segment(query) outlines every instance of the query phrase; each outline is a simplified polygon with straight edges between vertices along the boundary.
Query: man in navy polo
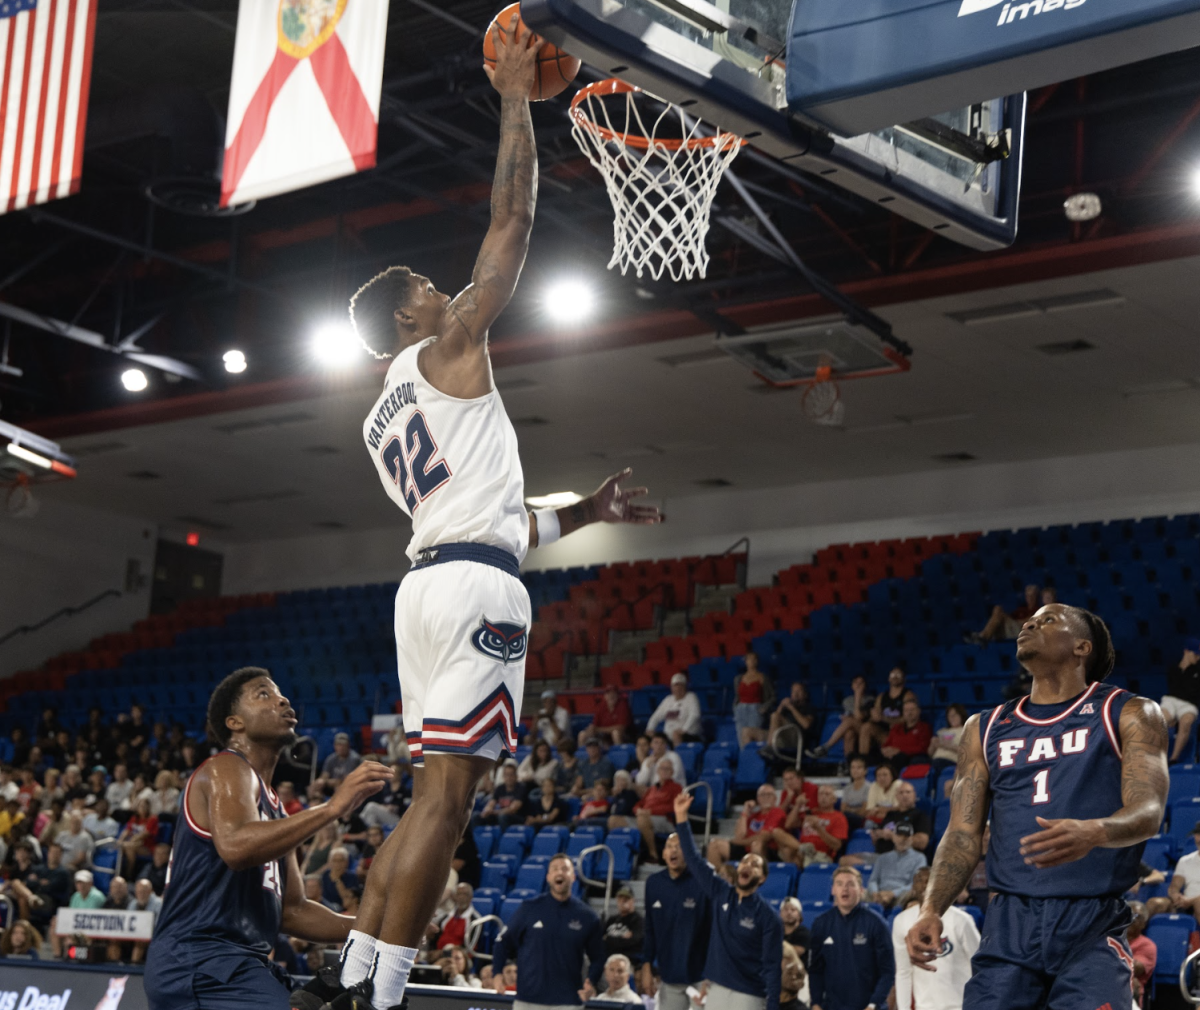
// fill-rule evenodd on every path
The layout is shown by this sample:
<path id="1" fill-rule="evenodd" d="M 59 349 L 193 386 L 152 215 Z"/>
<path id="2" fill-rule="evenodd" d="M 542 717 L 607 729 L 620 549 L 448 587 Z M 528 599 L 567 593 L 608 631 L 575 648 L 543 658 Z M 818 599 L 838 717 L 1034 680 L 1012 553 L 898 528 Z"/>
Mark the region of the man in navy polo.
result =
<path id="1" fill-rule="evenodd" d="M 778 1010 L 782 983 L 782 929 L 778 916 L 756 892 L 766 877 L 766 864 L 760 855 L 746 854 L 738 865 L 736 886 L 732 886 L 717 874 L 696 849 L 688 818 L 692 797 L 685 793 L 676 798 L 674 808 L 678 839 L 688 868 L 711 901 L 712 921 L 704 974 L 711 984 L 706 1005 L 721 1010 Z"/>
<path id="2" fill-rule="evenodd" d="M 500 937 L 495 951 L 494 972 L 500 976 L 507 961 L 515 959 L 517 964 L 517 990 L 513 1010 L 576 1010 L 587 1000 L 594 998 L 604 973 L 606 957 L 600 920 L 587 904 L 573 896 L 571 892 L 575 879 L 574 865 L 569 856 L 559 854 L 547 866 L 548 892 L 523 902 Z M 584 979 L 584 954 L 590 959 L 588 977 Z"/>
<path id="3" fill-rule="evenodd" d="M 833 908 L 816 917 L 811 929 L 810 970 L 811 1010 L 885 1010 L 895 975 L 895 963 L 889 930 L 881 917 L 862 902 L 863 888 L 860 872 L 854 867 L 843 867 L 835 871 L 832 882 Z"/>
<path id="4" fill-rule="evenodd" d="M 708 948 L 712 914 L 709 896 L 693 873 L 688 869 L 678 835 L 672 832 L 661 851 L 667 871 L 656 873 L 647 879 L 645 887 L 645 925 L 643 955 L 644 959 L 642 989 L 648 991 L 653 964 L 657 964 L 661 981 L 657 995 L 657 1010 L 692 1010 L 686 991 L 689 985 L 698 988 L 704 976 L 705 959 Z"/>

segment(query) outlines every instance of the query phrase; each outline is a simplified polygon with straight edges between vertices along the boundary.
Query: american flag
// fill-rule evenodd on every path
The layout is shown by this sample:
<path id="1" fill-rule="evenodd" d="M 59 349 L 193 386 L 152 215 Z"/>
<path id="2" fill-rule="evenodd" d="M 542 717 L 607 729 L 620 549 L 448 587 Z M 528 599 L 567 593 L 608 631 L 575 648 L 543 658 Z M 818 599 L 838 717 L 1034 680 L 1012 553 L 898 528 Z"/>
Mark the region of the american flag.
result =
<path id="1" fill-rule="evenodd" d="M 78 191 L 81 172 L 97 0 L 0 0 L 0 214 L 69 195 Z"/>

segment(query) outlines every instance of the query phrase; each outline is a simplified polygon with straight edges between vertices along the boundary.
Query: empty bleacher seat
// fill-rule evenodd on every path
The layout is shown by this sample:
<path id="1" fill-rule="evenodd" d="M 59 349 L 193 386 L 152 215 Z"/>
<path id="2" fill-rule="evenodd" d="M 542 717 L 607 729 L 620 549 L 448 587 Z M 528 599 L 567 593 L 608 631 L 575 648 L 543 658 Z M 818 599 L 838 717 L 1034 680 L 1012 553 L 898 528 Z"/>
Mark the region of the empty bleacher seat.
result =
<path id="1" fill-rule="evenodd" d="M 796 890 L 796 895 L 807 910 L 810 902 L 826 902 L 830 901 L 833 872 L 837 868 L 833 865 L 814 864 L 806 867 L 800 876 Z"/>
<path id="2" fill-rule="evenodd" d="M 1164 914 L 1151 917 L 1144 934 L 1158 946 L 1158 958 L 1154 973 L 1155 979 L 1162 983 L 1177 983 L 1180 967 L 1187 955 L 1190 935 L 1197 927 L 1196 921 L 1191 915 L 1173 914 Z"/>

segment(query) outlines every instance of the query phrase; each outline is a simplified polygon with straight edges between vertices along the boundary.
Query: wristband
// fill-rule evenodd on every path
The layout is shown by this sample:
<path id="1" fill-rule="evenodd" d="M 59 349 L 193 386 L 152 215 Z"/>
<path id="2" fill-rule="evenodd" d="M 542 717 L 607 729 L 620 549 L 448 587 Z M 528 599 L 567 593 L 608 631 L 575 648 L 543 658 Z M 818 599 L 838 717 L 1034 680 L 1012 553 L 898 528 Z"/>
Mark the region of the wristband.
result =
<path id="1" fill-rule="evenodd" d="M 555 509 L 548 508 L 534 510 L 533 514 L 537 523 L 538 541 L 538 547 L 548 546 L 561 538 L 561 525 Z"/>

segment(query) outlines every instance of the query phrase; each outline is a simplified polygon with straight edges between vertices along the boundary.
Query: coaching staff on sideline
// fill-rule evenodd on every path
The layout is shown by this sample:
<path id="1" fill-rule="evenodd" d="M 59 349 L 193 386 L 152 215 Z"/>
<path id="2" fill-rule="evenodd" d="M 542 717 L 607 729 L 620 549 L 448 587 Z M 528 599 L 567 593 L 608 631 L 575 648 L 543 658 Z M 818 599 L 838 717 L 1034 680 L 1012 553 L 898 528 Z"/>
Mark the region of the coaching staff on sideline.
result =
<path id="1" fill-rule="evenodd" d="M 766 878 L 766 865 L 761 856 L 747 853 L 738 864 L 736 888 L 718 876 L 697 850 L 688 819 L 692 796 L 684 792 L 674 800 L 677 836 L 689 869 L 712 903 L 712 922 L 704 974 L 711 984 L 706 1005 L 723 1010 L 778 1010 L 782 983 L 782 926 L 773 909 L 755 893 Z"/>
<path id="2" fill-rule="evenodd" d="M 548 892 L 523 902 L 495 947 L 494 972 L 498 978 L 509 959 L 517 961 L 517 990 L 513 1010 L 576 1010 L 584 1001 L 594 998 L 603 977 L 607 955 L 603 945 L 603 932 L 599 917 L 586 903 L 572 896 L 571 891 L 575 878 L 574 864 L 570 857 L 560 854 L 552 858 L 547 868 Z M 590 960 L 588 976 L 580 989 L 585 953 Z"/>
<path id="3" fill-rule="evenodd" d="M 855 867 L 843 867 L 834 872 L 832 884 L 834 907 L 816 917 L 811 930 L 810 994 L 812 1010 L 884 1010 L 895 978 L 895 965 L 890 933 L 883 919 L 862 903 L 863 890 L 861 876 Z"/>
<path id="4" fill-rule="evenodd" d="M 691 1002 L 685 991 L 690 984 L 698 989 L 704 977 L 705 958 L 709 942 L 712 912 L 708 895 L 694 874 L 688 869 L 677 833 L 672 833 L 661 850 L 667 871 L 656 873 L 647 879 L 645 887 L 645 921 L 642 990 L 648 991 L 652 967 L 656 961 L 662 981 L 657 994 L 657 1010 L 691 1010 Z"/>

